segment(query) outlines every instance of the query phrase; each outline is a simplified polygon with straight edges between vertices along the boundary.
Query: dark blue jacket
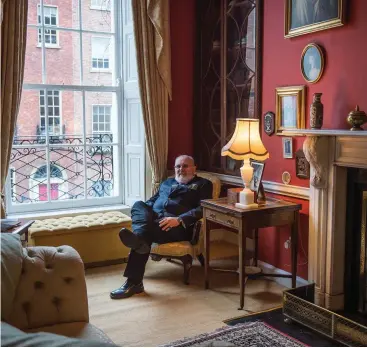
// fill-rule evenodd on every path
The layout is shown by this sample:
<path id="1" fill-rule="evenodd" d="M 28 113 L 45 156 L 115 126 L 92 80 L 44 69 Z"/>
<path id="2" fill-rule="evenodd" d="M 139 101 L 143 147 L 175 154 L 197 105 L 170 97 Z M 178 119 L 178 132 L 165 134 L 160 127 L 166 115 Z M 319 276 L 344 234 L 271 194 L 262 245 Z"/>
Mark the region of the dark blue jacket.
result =
<path id="1" fill-rule="evenodd" d="M 197 176 L 195 176 L 188 184 L 179 184 L 173 177 L 166 180 L 161 184 L 157 193 L 146 202 L 146 204 L 152 207 L 154 212 L 158 214 L 159 217 L 180 217 L 182 220 L 185 227 L 187 228 L 193 225 L 197 221 L 202 218 L 203 214 L 202 208 L 200 204 L 201 200 L 213 198 L 212 197 L 213 186 L 211 181 Z"/>

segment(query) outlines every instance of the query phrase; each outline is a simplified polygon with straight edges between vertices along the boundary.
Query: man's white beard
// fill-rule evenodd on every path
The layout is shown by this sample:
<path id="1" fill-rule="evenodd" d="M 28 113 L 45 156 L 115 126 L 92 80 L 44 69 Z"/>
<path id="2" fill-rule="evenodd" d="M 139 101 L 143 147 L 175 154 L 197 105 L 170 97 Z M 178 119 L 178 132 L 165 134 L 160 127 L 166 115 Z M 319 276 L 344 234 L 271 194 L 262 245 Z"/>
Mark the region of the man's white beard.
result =
<path id="1" fill-rule="evenodd" d="M 186 184 L 191 181 L 194 177 L 194 175 L 185 175 L 187 176 L 176 175 L 175 178 L 178 183 L 182 184 Z"/>

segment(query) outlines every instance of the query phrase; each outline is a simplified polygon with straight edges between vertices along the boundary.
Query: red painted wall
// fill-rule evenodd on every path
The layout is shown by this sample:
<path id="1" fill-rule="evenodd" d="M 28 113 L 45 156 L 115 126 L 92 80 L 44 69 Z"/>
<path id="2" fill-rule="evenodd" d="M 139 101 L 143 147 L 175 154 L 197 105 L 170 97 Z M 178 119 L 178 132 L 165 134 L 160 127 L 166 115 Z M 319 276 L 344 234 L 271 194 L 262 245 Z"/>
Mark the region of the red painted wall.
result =
<path id="1" fill-rule="evenodd" d="M 307 85 L 306 120 L 306 128 L 309 128 L 309 107 L 312 101 L 312 95 L 316 92 L 321 92 L 324 106 L 324 123 L 323 128 L 346 129 L 350 128 L 346 122 L 347 115 L 358 103 L 362 110 L 367 110 L 367 102 L 365 84 L 367 77 L 367 48 L 366 44 L 367 28 L 367 22 L 365 16 L 367 12 L 367 0 L 344 1 L 350 5 L 347 9 L 347 22 L 344 26 L 288 39 L 284 39 L 284 0 L 264 0 L 263 58 L 262 107 L 263 113 L 269 110 L 275 112 L 275 88 L 280 86 Z M 308 181 L 296 178 L 295 173 L 295 164 L 293 159 L 282 159 L 282 137 L 274 135 L 269 137 L 263 133 L 263 140 L 265 145 L 270 151 L 271 156 L 266 165 L 264 176 L 265 180 L 281 182 L 281 175 L 284 170 L 289 171 L 292 177 L 291 185 L 308 186 Z M 305 46 L 313 41 L 324 48 L 326 61 L 323 76 L 316 84 L 309 84 L 303 79 L 300 68 L 300 60 L 302 52 Z M 294 151 L 301 147 L 304 139 L 299 137 L 294 139 Z"/>
<path id="2" fill-rule="evenodd" d="M 193 89 L 194 67 L 195 24 L 195 0 L 176 0 L 170 1 L 171 21 L 171 54 L 172 76 L 172 100 L 169 104 L 169 146 L 167 168 L 172 169 L 175 157 L 181 154 L 193 154 Z"/>

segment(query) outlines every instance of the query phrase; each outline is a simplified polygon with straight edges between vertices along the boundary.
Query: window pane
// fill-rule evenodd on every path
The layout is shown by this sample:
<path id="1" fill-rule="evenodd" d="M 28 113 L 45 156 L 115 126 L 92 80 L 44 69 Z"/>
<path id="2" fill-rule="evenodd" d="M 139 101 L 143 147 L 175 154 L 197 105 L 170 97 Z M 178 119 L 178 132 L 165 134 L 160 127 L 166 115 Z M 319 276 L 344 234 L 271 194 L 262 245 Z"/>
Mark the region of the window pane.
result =
<path id="1" fill-rule="evenodd" d="M 114 67 L 114 37 L 110 35 L 101 36 L 100 34 L 96 35 L 89 33 L 83 33 L 83 73 L 84 85 L 101 86 L 107 86 L 116 85 L 116 79 L 113 71 Z M 109 63 L 106 72 L 104 61 L 108 59 Z"/>
<path id="2" fill-rule="evenodd" d="M 26 55 L 25 53 L 24 81 L 24 83 L 42 83 L 42 47 L 37 47 L 38 43 L 38 29 L 28 27 L 27 30 Z"/>
<path id="3" fill-rule="evenodd" d="M 110 32 L 114 31 L 114 23 L 113 25 L 114 13 L 112 8 L 111 11 L 107 11 L 99 9 L 99 10 L 95 9 L 91 10 L 90 7 L 92 5 L 89 0 L 84 1 L 82 16 L 83 28 L 85 30 L 101 31 L 106 32 Z M 105 0 L 112 5 L 109 7 L 113 7 L 113 1 L 109 0 Z"/>
<path id="4" fill-rule="evenodd" d="M 13 148 L 10 161 L 10 166 L 15 170 L 14 195 L 14 199 L 12 203 L 16 205 L 24 203 L 34 203 L 39 202 L 43 199 L 46 198 L 43 191 L 38 187 L 47 183 L 47 171 L 46 173 L 46 177 L 39 177 L 35 176 L 38 168 L 44 166 L 46 163 L 46 153 L 45 149 L 33 148 L 32 151 L 24 151 L 24 149 L 18 148 Z"/>
<path id="5" fill-rule="evenodd" d="M 104 142 L 117 142 L 117 125 L 116 104 L 116 94 L 107 92 L 104 93 L 88 92 L 86 94 L 86 109 L 88 115 L 88 109 L 91 116 L 90 118 L 90 122 L 86 121 L 87 129 L 86 133 L 87 137 L 87 142 L 92 143 L 101 142 L 101 140 Z M 97 131 L 107 136 L 101 137 L 94 133 L 97 132 Z M 94 126 L 98 124 L 98 128 Z"/>
<path id="6" fill-rule="evenodd" d="M 111 8 L 111 0 L 90 0 L 91 4 L 91 8 L 93 9 L 102 10 L 110 10 Z"/>
<path id="7" fill-rule="evenodd" d="M 110 54 L 110 50 L 111 42 L 110 44 L 111 38 L 109 37 L 93 37 L 91 38 L 92 52 L 92 58 L 99 58 L 103 60 L 105 58 L 109 58 Z"/>
<path id="8" fill-rule="evenodd" d="M 54 2 L 57 7 L 47 4 L 45 0 L 44 8 L 45 24 L 47 20 L 49 25 L 57 25 L 61 27 L 79 29 L 80 25 L 79 20 L 79 1 L 60 1 Z M 41 23 L 41 13 L 40 0 L 30 0 L 28 6 L 28 24 L 34 24 Z M 86 1 L 85 0 L 82 1 L 82 3 Z"/>
<path id="9" fill-rule="evenodd" d="M 63 136 L 62 143 L 67 144 L 73 144 L 75 145 L 83 143 L 83 103 L 82 92 L 70 91 L 63 91 L 60 99 L 62 104 L 60 109 L 62 116 L 60 120 L 62 122 L 62 126 Z"/>
<path id="10" fill-rule="evenodd" d="M 50 49 L 46 48 L 45 52 L 46 68 L 46 83 L 51 84 L 66 84 L 64 85 L 80 84 L 80 53 L 79 49 L 80 45 L 79 38 L 79 33 L 60 30 L 55 30 L 55 38 L 58 38 L 58 45 L 61 49 Z"/>
<path id="11" fill-rule="evenodd" d="M 50 155 L 50 160 L 60 171 L 61 177 L 52 179 L 50 183 L 58 184 L 56 196 L 56 192 L 53 199 L 51 193 L 51 200 L 67 200 L 84 198 L 84 152 L 81 146 L 65 145 L 53 146 L 50 150 L 49 157 Z"/>
<path id="12" fill-rule="evenodd" d="M 117 146 L 113 146 L 97 145 L 88 147 L 87 148 L 87 198 L 92 199 L 98 197 L 118 196 L 118 184 L 115 184 L 117 176 L 117 171 L 119 167 L 119 155 Z"/>

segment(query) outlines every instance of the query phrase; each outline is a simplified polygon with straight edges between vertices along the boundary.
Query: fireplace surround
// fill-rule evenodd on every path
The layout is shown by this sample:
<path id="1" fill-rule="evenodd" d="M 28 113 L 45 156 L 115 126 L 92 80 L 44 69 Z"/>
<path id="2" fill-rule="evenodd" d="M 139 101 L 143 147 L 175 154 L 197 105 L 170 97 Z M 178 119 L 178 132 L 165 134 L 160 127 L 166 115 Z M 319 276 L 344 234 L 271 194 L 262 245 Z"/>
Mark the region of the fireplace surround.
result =
<path id="1" fill-rule="evenodd" d="M 282 135 L 291 136 L 306 136 L 303 146 L 304 153 L 310 164 L 311 170 L 309 200 L 310 207 L 309 212 L 309 259 L 308 277 L 309 281 L 315 282 L 315 304 L 331 310 L 344 310 L 345 258 L 347 182 L 347 174 L 348 168 L 367 168 L 367 131 L 356 132 L 343 130 L 303 130 L 299 129 L 292 131 L 283 131 Z"/>

